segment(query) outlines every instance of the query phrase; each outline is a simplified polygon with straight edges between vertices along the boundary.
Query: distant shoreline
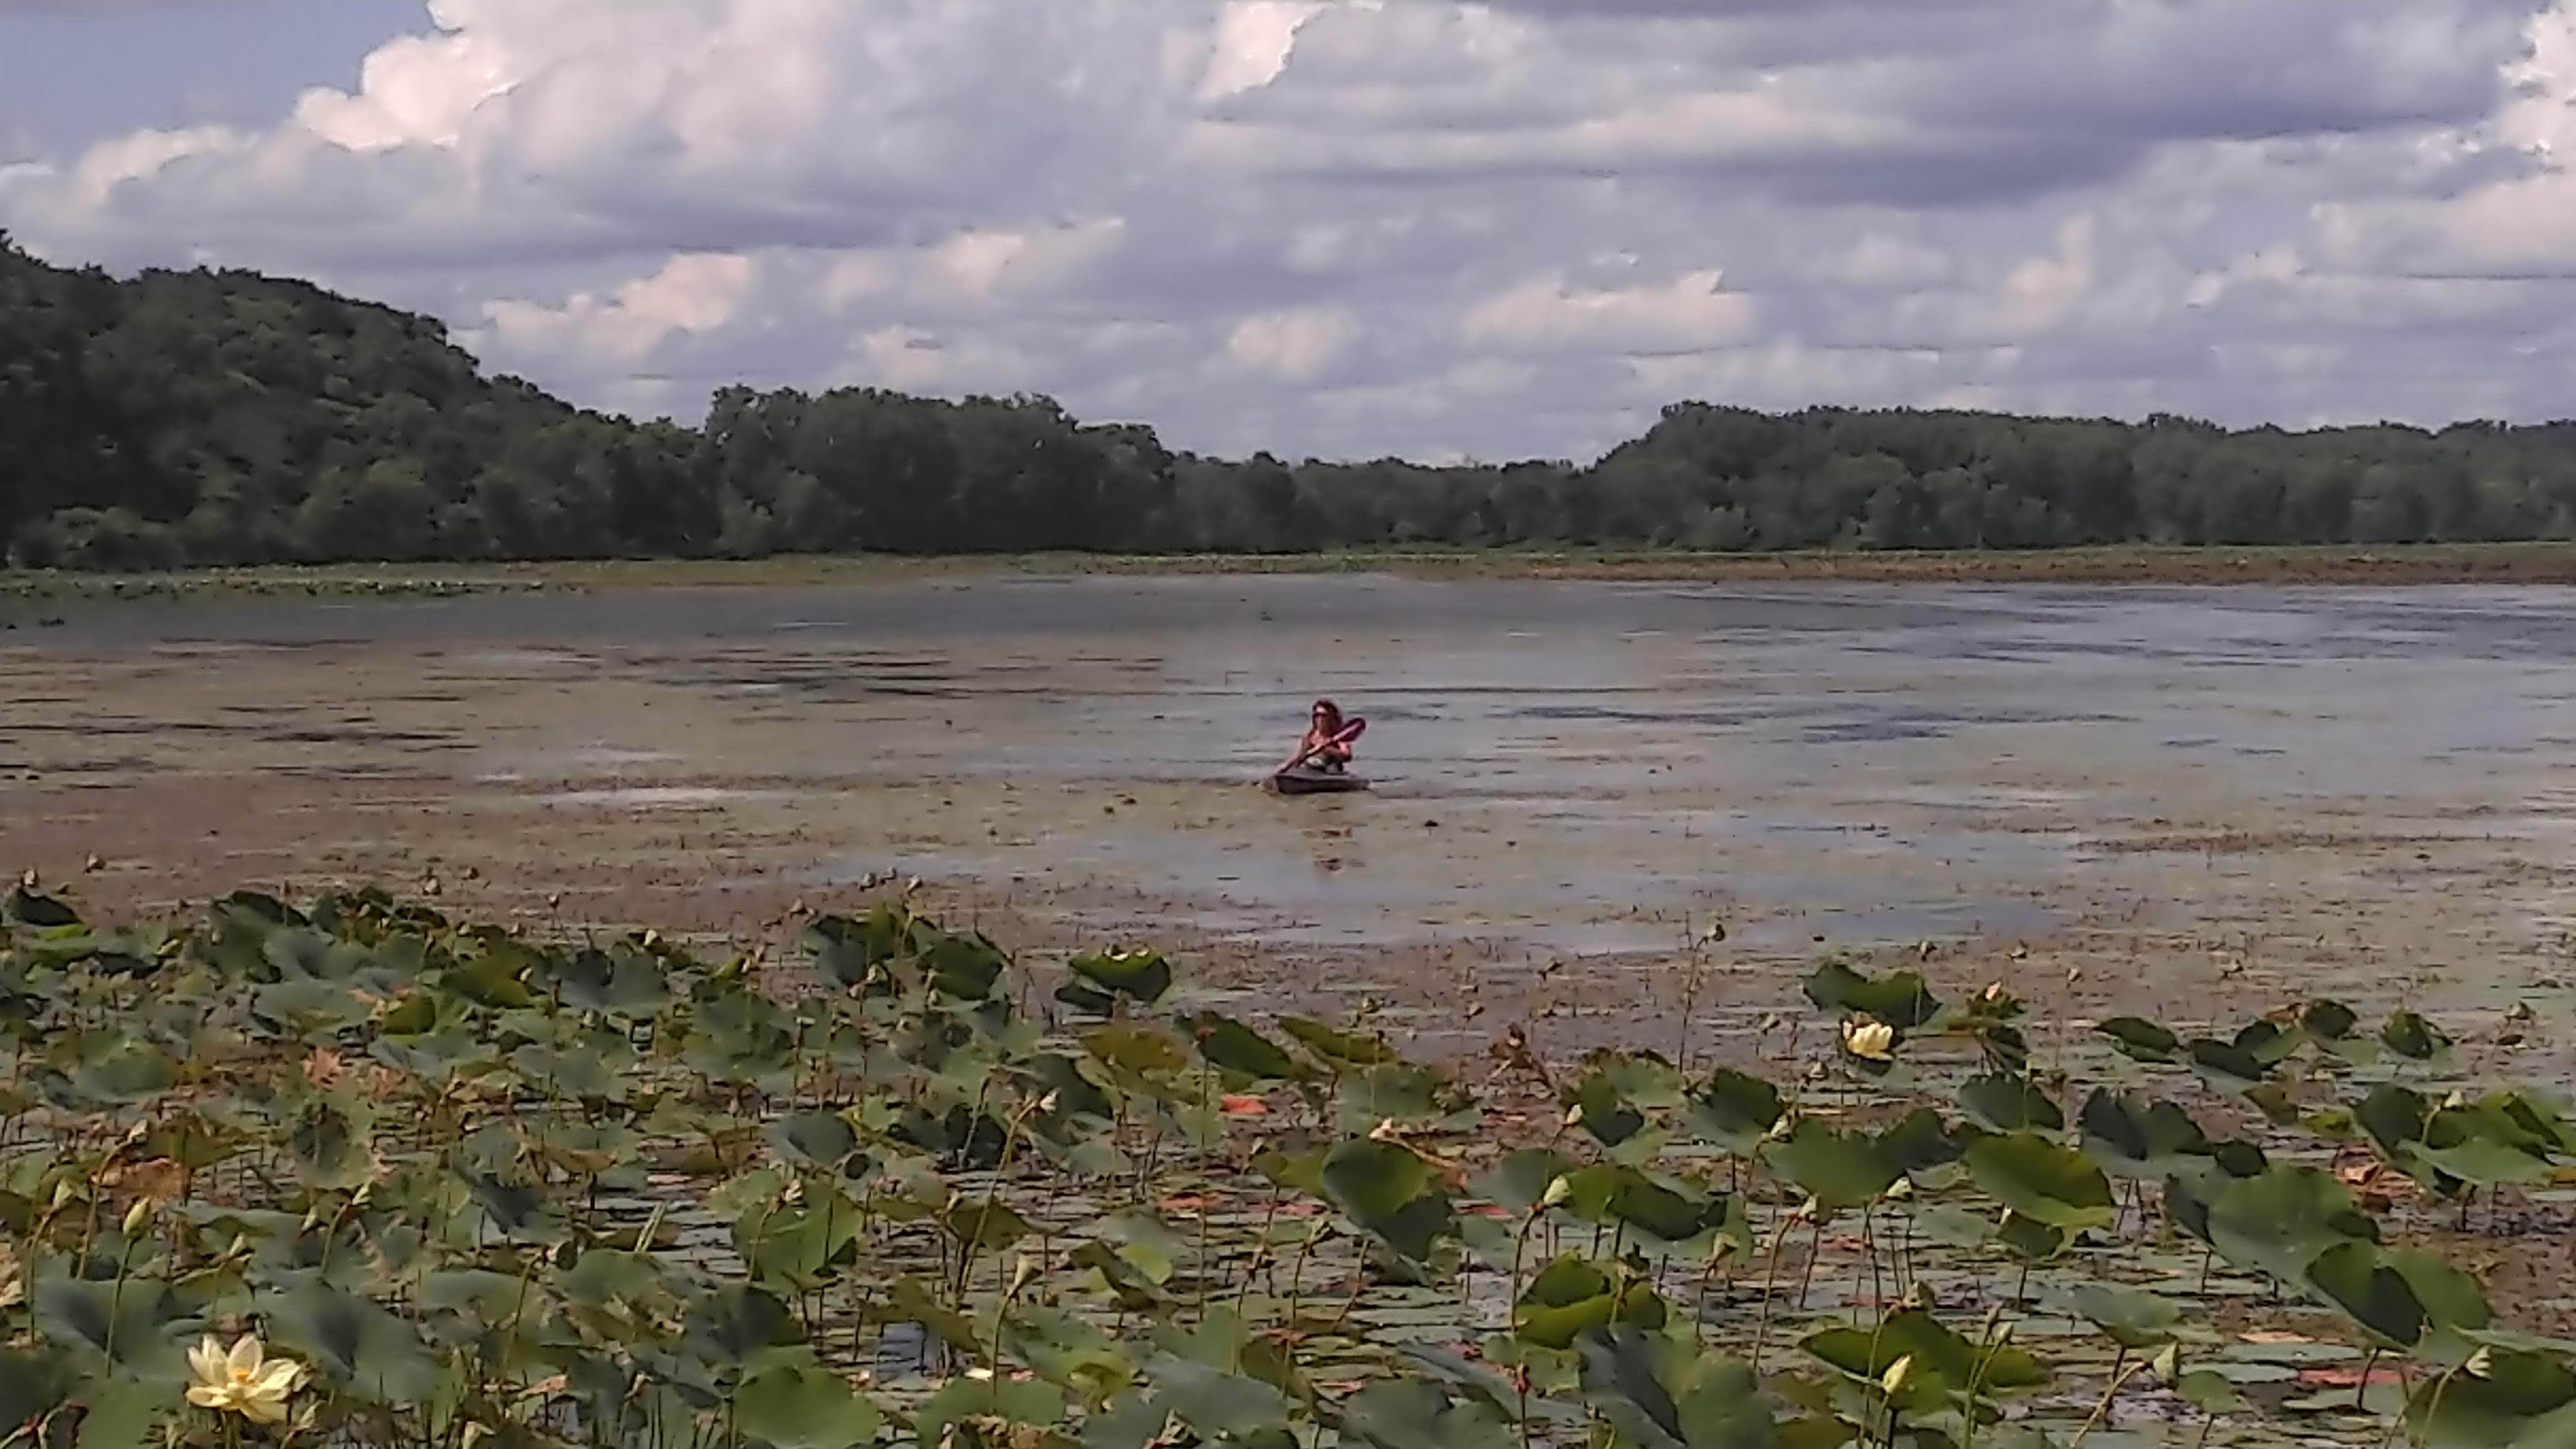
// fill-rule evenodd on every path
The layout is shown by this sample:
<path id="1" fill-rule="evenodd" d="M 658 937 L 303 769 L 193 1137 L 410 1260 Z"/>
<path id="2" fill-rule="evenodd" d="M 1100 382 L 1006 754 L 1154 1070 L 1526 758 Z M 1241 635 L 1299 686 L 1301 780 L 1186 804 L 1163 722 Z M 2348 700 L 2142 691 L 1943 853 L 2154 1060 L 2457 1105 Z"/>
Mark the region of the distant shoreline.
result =
<path id="1" fill-rule="evenodd" d="M 2213 586 L 2506 584 L 2576 586 L 2576 542 L 2298 547 L 2116 547 L 1964 552 L 1816 551 L 1745 554 L 1607 550 L 1360 551 L 1283 555 L 1141 555 L 785 556 L 754 560 L 627 560 L 473 564 L 370 564 L 256 567 L 142 574 L 0 571 L 0 602 L 319 596 L 413 596 L 567 590 L 804 587 L 1011 576 L 1195 576 L 1378 573 L 1430 580 L 1546 579 L 1649 582 Z"/>

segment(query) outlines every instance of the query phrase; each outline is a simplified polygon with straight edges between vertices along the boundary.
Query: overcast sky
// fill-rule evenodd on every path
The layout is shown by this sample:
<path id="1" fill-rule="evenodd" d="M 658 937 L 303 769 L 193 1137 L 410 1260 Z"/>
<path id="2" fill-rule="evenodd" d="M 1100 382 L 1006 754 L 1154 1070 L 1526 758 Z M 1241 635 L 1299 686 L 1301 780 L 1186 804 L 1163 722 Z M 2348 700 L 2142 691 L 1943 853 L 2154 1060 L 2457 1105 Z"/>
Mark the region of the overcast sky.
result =
<path id="1" fill-rule="evenodd" d="M 0 0 L 0 226 L 58 262 L 253 265 L 439 313 L 485 361 L 588 403 L 693 420 L 719 382 L 1054 394 L 1083 417 L 1152 421 L 1178 446 L 1297 455 L 1589 456 L 1686 396 L 1769 407 L 1905 403 L 2287 423 L 2576 414 L 2576 83 L 2576 0 L 1011 0 Z"/>

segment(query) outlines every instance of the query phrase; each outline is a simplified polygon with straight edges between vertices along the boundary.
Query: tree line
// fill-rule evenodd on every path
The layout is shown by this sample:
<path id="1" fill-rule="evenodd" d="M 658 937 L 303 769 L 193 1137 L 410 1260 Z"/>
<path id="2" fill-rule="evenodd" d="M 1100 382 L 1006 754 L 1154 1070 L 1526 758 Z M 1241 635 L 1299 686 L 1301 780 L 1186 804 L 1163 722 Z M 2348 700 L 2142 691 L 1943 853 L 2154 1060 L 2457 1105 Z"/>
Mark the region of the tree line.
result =
<path id="1" fill-rule="evenodd" d="M 1464 465 L 1211 458 L 1168 449 L 1149 426 L 1083 424 L 1046 397 L 926 399 L 874 389 L 722 391 L 698 428 L 575 409 L 515 377 L 487 377 L 435 320 L 246 272 L 151 271 L 129 280 L 42 263 L 0 237 L 0 559 L 10 566 L 116 570 L 248 563 L 768 555 L 789 552 L 1283 552 L 1376 547 L 1624 546 L 1714 550 L 2008 548 L 2114 544 L 2337 544 L 2576 538 L 2576 423 L 2238 430 L 2166 415 L 2135 423 L 1944 411 L 1817 409 L 1782 415 L 1696 402 L 1669 406 L 1651 430 L 1596 460 Z"/>

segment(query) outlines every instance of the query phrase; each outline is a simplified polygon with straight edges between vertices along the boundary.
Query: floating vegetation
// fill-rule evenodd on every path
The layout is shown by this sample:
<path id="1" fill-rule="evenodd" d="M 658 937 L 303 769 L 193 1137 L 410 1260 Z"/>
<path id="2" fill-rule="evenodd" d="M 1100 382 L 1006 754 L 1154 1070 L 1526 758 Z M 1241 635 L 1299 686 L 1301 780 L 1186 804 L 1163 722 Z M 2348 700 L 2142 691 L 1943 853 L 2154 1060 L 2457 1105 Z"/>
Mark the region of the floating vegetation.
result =
<path id="1" fill-rule="evenodd" d="M 1367 1020 L 1247 1020 L 1210 1009 L 1150 950 L 1077 956 L 1043 983 L 990 943 L 893 907 L 809 922 L 792 961 L 705 960 L 651 931 L 612 941 L 547 942 L 368 891 L 288 904 L 236 893 L 189 926 L 97 927 L 29 881 L 0 902 L 0 1017 L 8 1059 L 0 1159 L 0 1430 L 39 1449 L 254 1444 L 833 1449 L 884 1442 L 939 1446 L 1777 1449 L 2325 1442 L 2486 1449 L 2576 1444 L 2576 1349 L 2506 1323 L 2476 1275 L 2428 1248 L 2472 1215 L 2564 1218 L 2576 1132 L 2563 1097 L 2457 1083 L 2442 1028 L 2405 1012 L 2374 1029 L 2327 1001 L 2212 1034 L 2133 1019 L 2041 1030 L 2000 987 L 1949 1003 L 1922 977 L 1824 966 L 1806 984 L 1825 1021 L 1806 1056 L 1689 1074 L 1652 1052 L 1603 1052 L 1552 1068 L 1511 1033 L 1484 1082 L 1411 1060 Z"/>

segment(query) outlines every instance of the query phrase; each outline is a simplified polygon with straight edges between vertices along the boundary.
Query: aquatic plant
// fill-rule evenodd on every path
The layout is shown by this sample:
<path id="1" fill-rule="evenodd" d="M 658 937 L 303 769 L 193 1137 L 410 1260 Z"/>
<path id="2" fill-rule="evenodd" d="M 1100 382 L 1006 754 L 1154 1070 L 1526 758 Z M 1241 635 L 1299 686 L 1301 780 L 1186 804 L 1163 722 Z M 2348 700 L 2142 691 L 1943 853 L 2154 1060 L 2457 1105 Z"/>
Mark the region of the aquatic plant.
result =
<path id="1" fill-rule="evenodd" d="M 1474 1089 L 1362 1021 L 1248 1020 L 1215 1009 L 1151 950 L 1077 955 L 1044 984 L 990 942 L 893 906 L 808 920 L 790 960 L 701 956 L 659 933 L 552 942 L 365 890 L 294 905 L 246 891 L 182 925 L 104 928 L 29 881 L 0 902 L 0 1432 L 38 1447 L 281 1444 L 831 1449 L 860 1445 L 1304 1446 L 2069 1446 L 2123 1424 L 2203 1442 L 2414 1442 L 2439 1449 L 2567 1444 L 2576 1428 L 2576 1350 L 2503 1323 L 2475 1276 L 2428 1249 L 2456 1212 L 2568 1179 L 2576 1132 L 2563 1098 L 2456 1082 L 2441 1029 L 2403 1012 L 2374 1035 L 2337 1003 L 2310 1003 L 2206 1036 L 2124 1018 L 2039 1063 L 2006 991 L 1945 1003 L 1921 976 L 1826 966 L 1806 986 L 1827 1023 L 1808 1058 L 1686 1070 L 1652 1051 L 1604 1051 L 1553 1071 L 1517 1042 L 1519 1072 Z"/>

